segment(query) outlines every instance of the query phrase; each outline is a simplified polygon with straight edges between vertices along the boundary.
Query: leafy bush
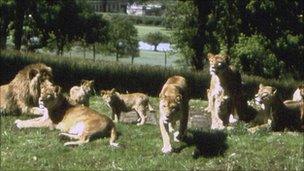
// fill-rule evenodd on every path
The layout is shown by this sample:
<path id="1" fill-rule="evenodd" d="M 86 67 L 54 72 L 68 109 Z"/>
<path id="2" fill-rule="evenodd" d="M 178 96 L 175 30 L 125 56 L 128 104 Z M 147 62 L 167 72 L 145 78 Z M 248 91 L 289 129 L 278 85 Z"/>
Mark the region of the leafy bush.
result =
<path id="1" fill-rule="evenodd" d="M 233 57 L 232 62 L 242 73 L 256 75 L 268 78 L 277 78 L 283 74 L 284 63 L 278 60 L 272 52 L 268 49 L 270 41 L 259 35 L 255 35 L 248 37 L 241 35 L 238 42 L 232 49 L 232 55 Z"/>

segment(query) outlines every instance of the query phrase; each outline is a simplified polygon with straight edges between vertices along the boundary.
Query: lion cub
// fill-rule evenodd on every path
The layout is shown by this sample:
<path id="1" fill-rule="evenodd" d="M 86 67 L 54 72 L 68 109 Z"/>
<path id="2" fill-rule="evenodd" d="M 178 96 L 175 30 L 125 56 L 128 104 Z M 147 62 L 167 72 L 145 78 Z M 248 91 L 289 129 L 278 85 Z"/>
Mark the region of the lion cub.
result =
<path id="1" fill-rule="evenodd" d="M 285 105 L 280 99 L 277 94 L 277 92 L 276 88 L 269 86 L 265 86 L 261 84 L 258 92 L 255 97 L 255 100 L 259 103 L 264 105 L 266 110 L 270 111 L 270 116 L 272 120 L 271 123 L 271 127 L 270 127 L 272 131 L 284 131 L 286 128 L 292 131 L 302 130 L 301 129 L 301 124 L 300 117 L 297 111 L 292 110 Z M 268 124 L 264 124 L 266 125 L 257 126 L 259 127 L 263 127 Z"/>
<path id="2" fill-rule="evenodd" d="M 118 146 L 118 144 L 114 142 L 117 138 L 117 134 L 115 125 L 111 119 L 105 115 L 101 114 L 96 111 L 85 106 L 71 106 L 67 100 L 63 95 L 59 86 L 44 86 L 41 91 L 41 95 L 39 99 L 43 105 L 46 109 L 46 113 L 43 117 L 22 121 L 17 119 L 15 122 L 18 128 L 41 127 L 49 127 L 53 125 L 57 129 L 61 130 L 60 136 L 65 136 L 71 139 L 74 139 L 78 141 L 71 141 L 64 144 L 65 146 L 72 145 L 80 145 L 89 142 L 93 138 L 97 136 L 110 136 L 110 146 Z"/>
<path id="3" fill-rule="evenodd" d="M 94 80 L 82 80 L 80 86 L 75 86 L 70 89 L 70 93 L 69 100 L 72 105 L 75 105 L 82 104 L 86 106 L 89 106 L 89 98 L 90 94 L 93 89 L 94 85 Z"/>
<path id="4" fill-rule="evenodd" d="M 112 110 L 112 118 L 114 122 L 118 122 L 120 118 L 121 112 L 129 112 L 134 110 L 136 111 L 140 118 L 137 120 L 140 122 L 136 124 L 138 125 L 142 125 L 145 123 L 146 117 L 146 109 L 148 108 L 150 112 L 151 112 L 155 111 L 149 103 L 149 98 L 146 94 L 140 93 L 121 94 L 119 93 L 113 88 L 112 90 L 101 90 L 100 93 L 102 98 Z"/>
<path id="5" fill-rule="evenodd" d="M 172 76 L 167 80 L 162 89 L 159 95 L 160 100 L 159 105 L 160 116 L 159 120 L 159 124 L 162 138 L 163 142 L 162 153 L 169 153 L 173 150 L 170 142 L 169 132 L 173 132 L 175 128 L 177 120 L 180 122 L 179 131 L 174 132 L 174 141 L 178 141 L 183 138 L 186 134 L 188 119 L 189 106 L 188 87 L 185 78 L 180 76 Z"/>

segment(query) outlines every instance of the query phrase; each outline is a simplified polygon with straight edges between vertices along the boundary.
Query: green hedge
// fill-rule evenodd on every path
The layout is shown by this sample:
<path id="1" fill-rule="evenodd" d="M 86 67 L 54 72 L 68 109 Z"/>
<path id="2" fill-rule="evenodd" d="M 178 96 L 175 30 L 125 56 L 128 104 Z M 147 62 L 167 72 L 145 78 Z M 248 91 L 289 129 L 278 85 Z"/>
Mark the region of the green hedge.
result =
<path id="1" fill-rule="evenodd" d="M 138 92 L 143 92 L 153 96 L 158 96 L 162 86 L 168 77 L 177 74 L 184 76 L 188 80 L 191 92 L 191 97 L 196 98 L 201 98 L 206 99 L 206 88 L 208 88 L 210 80 L 209 73 L 194 72 L 179 70 L 169 68 L 140 65 L 128 65 L 114 62 L 100 61 L 94 61 L 75 58 L 69 58 L 57 56 L 51 56 L 39 54 L 28 54 L 9 51 L 5 51 L 0 53 L 0 85 L 7 83 L 12 80 L 16 73 L 25 66 L 32 63 L 41 62 L 45 63 L 53 68 L 55 82 L 63 87 L 67 92 L 73 85 L 78 85 L 81 79 L 94 79 L 96 83 L 95 87 L 97 91 L 101 89 L 110 89 L 114 87 L 121 91 Z M 284 98 L 290 98 L 295 88 L 300 82 L 285 80 L 278 81 L 276 80 L 266 80 L 259 77 L 249 76 L 243 76 L 243 80 L 245 84 L 244 89 L 248 98 L 254 95 L 260 82 L 277 87 Z"/>

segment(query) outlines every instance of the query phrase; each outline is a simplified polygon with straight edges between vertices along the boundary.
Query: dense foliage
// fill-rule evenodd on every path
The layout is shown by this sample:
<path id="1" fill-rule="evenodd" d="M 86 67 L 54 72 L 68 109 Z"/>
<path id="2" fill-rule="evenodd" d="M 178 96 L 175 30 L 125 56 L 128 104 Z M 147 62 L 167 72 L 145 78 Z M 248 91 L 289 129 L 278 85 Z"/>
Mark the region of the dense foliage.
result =
<path id="1" fill-rule="evenodd" d="M 231 55 L 235 63 L 243 72 L 273 78 L 280 78 L 282 72 L 291 74 L 295 79 L 304 79 L 303 61 L 304 61 L 304 44 L 303 30 L 304 26 L 303 13 L 303 1 L 299 0 L 290 1 L 286 0 L 279 1 L 271 0 L 263 0 L 259 1 L 251 0 L 231 0 L 227 1 L 221 0 L 202 1 L 198 0 L 183 1 L 181 0 L 169 7 L 166 14 L 167 24 L 174 30 L 172 41 L 187 60 L 185 60 L 196 69 L 202 69 L 206 60 L 206 54 L 209 52 L 217 53 L 221 52 Z M 263 64 L 256 64 L 251 62 L 261 60 Z M 245 45 L 241 45 L 244 41 L 248 43 Z M 274 65 L 268 65 L 274 61 Z M 256 47 L 258 42 L 260 47 Z"/>

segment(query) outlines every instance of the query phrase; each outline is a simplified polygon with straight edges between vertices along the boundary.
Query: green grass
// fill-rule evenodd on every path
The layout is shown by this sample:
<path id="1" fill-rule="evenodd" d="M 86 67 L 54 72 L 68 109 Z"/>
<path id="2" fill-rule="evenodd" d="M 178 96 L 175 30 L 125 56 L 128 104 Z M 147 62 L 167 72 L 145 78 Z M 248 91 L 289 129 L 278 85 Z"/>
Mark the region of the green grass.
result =
<path id="1" fill-rule="evenodd" d="M 180 152 L 167 155 L 161 154 L 161 149 L 162 143 L 159 128 L 154 125 L 146 125 L 139 127 L 134 124 L 127 124 L 121 123 L 117 124 L 118 130 L 120 134 L 118 141 L 122 147 L 120 148 L 113 148 L 108 145 L 108 138 L 99 139 L 79 147 L 64 147 L 62 142 L 58 137 L 58 130 L 51 131 L 47 129 L 27 129 L 19 130 L 14 127 L 14 120 L 18 118 L 25 119 L 29 116 L 6 116 L 1 118 L 1 170 L 39 170 L 52 169 L 56 170 L 60 169 L 73 170 L 102 170 L 106 169 L 117 170 L 192 170 L 252 170 L 256 169 L 261 170 L 304 170 L 303 141 L 303 134 L 299 135 L 293 135 L 285 133 L 281 135 L 277 135 L 261 131 L 253 135 L 246 132 L 243 124 L 239 124 L 235 130 L 220 133 L 207 130 L 199 130 L 192 128 L 187 131 L 189 137 L 187 143 L 173 143 L 174 148 L 184 147 Z M 100 112 L 109 115 L 110 111 L 100 99 L 100 97 L 95 96 L 90 99 L 91 107 Z M 190 105 L 195 108 L 199 108 L 207 103 L 199 100 L 191 100 Z M 194 144 L 201 150 L 202 155 L 195 160 L 192 155 L 196 148 Z M 158 98 L 152 98 L 152 104 L 157 109 Z"/>
<path id="2" fill-rule="evenodd" d="M 169 37 L 170 37 L 171 31 L 165 28 L 166 27 L 155 26 L 151 26 L 139 25 L 135 25 L 136 29 L 137 29 L 138 33 L 139 40 L 143 40 L 145 35 L 149 33 L 158 32 L 160 32 L 165 35 Z"/>

